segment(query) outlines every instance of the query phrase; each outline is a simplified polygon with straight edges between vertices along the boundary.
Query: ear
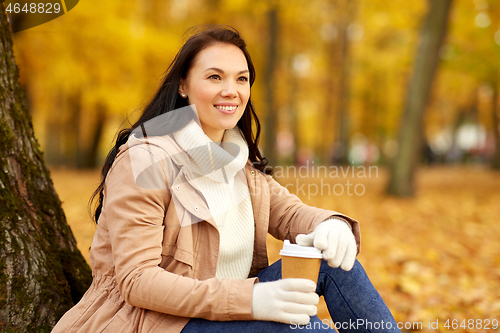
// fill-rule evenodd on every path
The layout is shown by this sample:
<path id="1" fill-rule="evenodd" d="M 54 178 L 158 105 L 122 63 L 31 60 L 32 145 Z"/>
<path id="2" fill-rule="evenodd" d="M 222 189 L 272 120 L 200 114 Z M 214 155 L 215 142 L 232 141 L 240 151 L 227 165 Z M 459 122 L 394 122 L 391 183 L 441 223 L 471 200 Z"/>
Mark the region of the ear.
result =
<path id="1" fill-rule="evenodd" d="M 186 94 L 187 95 L 186 91 L 185 90 L 185 80 L 181 78 L 179 86 L 178 92 L 182 97 L 182 94 Z"/>

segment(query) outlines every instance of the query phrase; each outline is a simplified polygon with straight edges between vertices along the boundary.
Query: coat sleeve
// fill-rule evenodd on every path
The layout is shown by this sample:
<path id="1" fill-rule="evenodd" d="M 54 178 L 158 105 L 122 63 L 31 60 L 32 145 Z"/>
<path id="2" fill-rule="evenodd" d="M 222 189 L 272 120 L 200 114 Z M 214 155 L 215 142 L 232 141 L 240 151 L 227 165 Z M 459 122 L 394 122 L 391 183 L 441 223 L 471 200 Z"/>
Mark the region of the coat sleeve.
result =
<path id="1" fill-rule="evenodd" d="M 335 211 L 323 209 L 306 205 L 295 195 L 290 193 L 287 188 L 281 185 L 269 175 L 264 175 L 269 187 L 270 201 L 269 233 L 274 237 L 281 240 L 288 239 L 295 244 L 295 237 L 299 234 L 306 234 L 312 232 L 318 224 L 331 217 L 338 216 L 344 218 L 350 224 L 357 243 L 357 253 L 360 253 L 360 231 L 358 221 L 341 213 Z"/>
<path id="2" fill-rule="evenodd" d="M 234 320 L 252 320 L 251 311 L 251 296 L 255 279 L 235 280 L 213 278 L 205 280 L 198 280 L 169 272 L 160 267 L 163 235 L 165 210 L 170 200 L 170 193 L 167 185 L 154 187 L 158 179 L 164 179 L 165 170 L 160 168 L 146 176 L 137 177 L 137 173 L 131 165 L 130 150 L 139 148 L 133 147 L 121 155 L 108 174 L 105 183 L 103 212 L 106 216 L 105 222 L 109 232 L 117 283 L 122 298 L 131 305 L 159 312 L 185 317 L 195 317 L 221 321 Z M 135 151 L 132 159 L 141 158 L 158 161 L 149 151 Z M 159 161 L 164 166 L 171 161 Z"/>

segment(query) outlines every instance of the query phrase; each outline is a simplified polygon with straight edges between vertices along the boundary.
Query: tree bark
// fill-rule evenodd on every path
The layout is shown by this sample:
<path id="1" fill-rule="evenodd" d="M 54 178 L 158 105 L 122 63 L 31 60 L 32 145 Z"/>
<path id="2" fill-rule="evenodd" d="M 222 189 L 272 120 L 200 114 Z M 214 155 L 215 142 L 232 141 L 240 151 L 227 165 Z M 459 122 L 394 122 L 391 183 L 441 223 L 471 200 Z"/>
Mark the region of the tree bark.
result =
<path id="1" fill-rule="evenodd" d="M 414 196 L 414 176 L 417 164 L 422 150 L 424 113 L 428 104 L 431 88 L 439 61 L 439 50 L 446 33 L 449 14 L 452 0 L 443 0 L 435 1 L 429 0 L 429 11 L 420 34 L 420 44 L 417 51 L 413 74 L 410 83 L 398 139 L 398 153 L 390 168 L 390 177 L 387 189 L 388 194 L 403 197 Z"/>
<path id="2" fill-rule="evenodd" d="M 55 191 L 38 144 L 34 136 L 31 120 L 25 105 L 24 96 L 18 81 L 18 71 L 12 51 L 12 33 L 5 12 L 4 1 L 0 3 L 0 199 L 0 289 L 0 332 L 50 332 L 55 323 L 73 304 L 79 300 L 91 282 L 91 272 L 83 257 L 77 248 L 75 240 L 65 218 L 60 201 Z"/>
<path id="3" fill-rule="evenodd" d="M 268 160 L 270 166 L 276 166 L 276 150 L 275 146 L 276 136 L 276 121 L 277 117 L 274 102 L 274 73 L 276 65 L 278 41 L 278 20 L 276 8 L 272 7 L 268 12 L 269 24 L 269 36 L 267 60 L 267 64 L 264 76 L 264 93 L 266 104 L 266 111 L 264 125 L 264 140 L 264 155 Z"/>

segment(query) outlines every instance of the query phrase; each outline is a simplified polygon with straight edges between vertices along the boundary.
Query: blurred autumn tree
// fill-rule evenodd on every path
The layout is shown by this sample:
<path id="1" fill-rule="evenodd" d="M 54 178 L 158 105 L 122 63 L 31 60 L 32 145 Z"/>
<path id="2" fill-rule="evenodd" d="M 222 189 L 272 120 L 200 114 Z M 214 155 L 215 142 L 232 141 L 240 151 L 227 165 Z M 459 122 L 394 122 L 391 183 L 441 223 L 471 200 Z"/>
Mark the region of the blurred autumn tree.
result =
<path id="1" fill-rule="evenodd" d="M 433 81 L 439 60 L 439 51 L 447 30 L 449 13 L 452 1 L 448 0 L 436 1 L 429 0 L 429 11 L 420 34 L 420 44 L 415 59 L 412 77 L 410 81 L 405 108 L 399 131 L 398 152 L 391 166 L 388 193 L 398 196 L 412 196 L 414 192 L 414 178 L 415 170 L 420 158 L 422 149 L 424 115 L 429 99 Z"/>
<path id="2" fill-rule="evenodd" d="M 334 2 L 338 13 L 336 16 L 336 32 L 338 40 L 331 52 L 331 67 L 338 76 L 335 94 L 337 104 L 335 122 L 337 124 L 334 128 L 336 135 L 334 142 L 334 158 L 333 162 L 336 164 L 349 165 L 348 153 L 349 153 L 350 124 L 349 117 L 350 87 L 351 76 L 350 71 L 352 63 L 350 52 L 350 40 L 355 33 L 357 26 L 353 24 L 356 1 L 352 0 L 344 0 Z"/>
<path id="3" fill-rule="evenodd" d="M 33 131 L 31 121 L 18 80 L 18 71 L 12 50 L 12 35 L 3 1 L 0 4 L 0 100 L 0 197 L 0 296 L 0 330 L 4 332 L 49 332 L 60 317 L 75 303 L 80 299 L 91 283 L 91 274 L 90 269 L 77 247 L 76 242 L 68 225 L 58 197 L 55 191 Z"/>
<path id="4" fill-rule="evenodd" d="M 493 129 L 495 141 L 495 152 L 493 156 L 491 164 L 493 169 L 497 169 L 500 170 L 500 117 L 499 112 L 500 114 L 500 109 L 498 105 L 499 103 L 499 93 L 500 87 L 499 82 L 499 78 L 498 73 L 496 77 L 492 82 L 493 94 L 492 113 L 492 117 Z"/>
<path id="5" fill-rule="evenodd" d="M 265 138 L 264 155 L 268 160 L 269 166 L 273 166 L 277 165 L 275 138 L 276 138 L 276 132 L 277 112 L 275 108 L 274 96 L 275 86 L 275 71 L 278 54 L 279 32 L 279 22 L 277 5 L 273 3 L 269 9 L 267 14 L 268 18 L 268 37 L 266 61 L 266 66 L 264 74 L 264 92 L 266 103 L 266 109 L 263 126 L 264 128 L 264 140 Z"/>

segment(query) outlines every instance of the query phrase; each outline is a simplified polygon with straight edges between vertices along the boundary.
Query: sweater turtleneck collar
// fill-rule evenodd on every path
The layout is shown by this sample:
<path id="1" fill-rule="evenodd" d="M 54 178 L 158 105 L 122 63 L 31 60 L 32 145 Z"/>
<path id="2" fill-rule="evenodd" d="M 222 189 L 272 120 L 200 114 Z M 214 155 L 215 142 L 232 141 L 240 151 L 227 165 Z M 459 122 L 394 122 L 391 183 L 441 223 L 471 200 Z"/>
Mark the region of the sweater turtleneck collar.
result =
<path id="1" fill-rule="evenodd" d="M 206 176 L 215 181 L 228 183 L 230 179 L 234 178 L 237 172 L 243 169 L 249 157 L 249 150 L 240 130 L 237 126 L 231 129 L 225 130 L 223 141 L 219 144 L 214 142 L 205 134 L 200 126 L 197 122 L 192 121 L 180 131 L 173 133 L 173 137 L 181 148 L 188 154 L 189 158 L 191 171 L 198 176 Z"/>

